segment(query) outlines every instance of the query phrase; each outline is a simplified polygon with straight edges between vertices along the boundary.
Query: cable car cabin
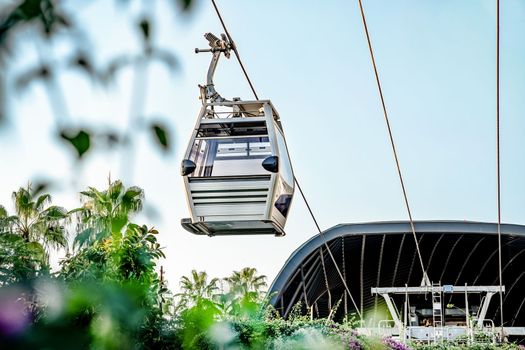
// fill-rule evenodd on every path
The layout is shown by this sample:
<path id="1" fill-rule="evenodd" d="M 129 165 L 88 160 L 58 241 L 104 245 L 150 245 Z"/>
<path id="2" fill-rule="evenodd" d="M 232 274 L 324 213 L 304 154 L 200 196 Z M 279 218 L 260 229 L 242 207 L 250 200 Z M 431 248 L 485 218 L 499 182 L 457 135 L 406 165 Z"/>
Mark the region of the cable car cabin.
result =
<path id="1" fill-rule="evenodd" d="M 229 101 L 204 103 L 182 164 L 181 170 L 184 180 L 191 217 L 181 221 L 183 227 L 190 232 L 209 236 L 223 235 L 272 234 L 283 237 L 286 219 L 294 192 L 294 178 L 284 136 L 278 114 L 269 100 L 258 101 Z"/>

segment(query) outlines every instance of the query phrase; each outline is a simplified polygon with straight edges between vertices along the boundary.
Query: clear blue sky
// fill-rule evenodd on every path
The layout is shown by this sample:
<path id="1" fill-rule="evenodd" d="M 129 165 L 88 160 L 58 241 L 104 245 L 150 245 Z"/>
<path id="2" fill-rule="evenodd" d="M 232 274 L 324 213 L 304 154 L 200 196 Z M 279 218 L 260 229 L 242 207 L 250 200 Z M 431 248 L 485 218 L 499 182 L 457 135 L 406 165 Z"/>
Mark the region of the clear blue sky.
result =
<path id="1" fill-rule="evenodd" d="M 260 97 L 271 99 L 281 115 L 295 171 L 323 228 L 346 222 L 407 219 L 361 22 L 357 1 L 221 1 L 217 1 Z M 496 221 L 495 132 L 495 0 L 392 1 L 363 0 L 414 218 Z M 52 141 L 52 119 L 45 93 L 38 84 L 10 104 L 13 120 L 10 131 L 0 137 L 0 161 L 3 170 L 0 185 L 0 203 L 9 204 L 11 192 L 41 174 L 51 178 L 74 178 L 73 187 L 79 190 L 88 185 L 104 187 L 109 172 L 144 188 L 148 200 L 159 208 L 162 219 L 138 218 L 158 226 L 168 259 L 163 263 L 172 287 L 177 285 L 179 277 L 194 268 L 220 277 L 246 266 L 254 266 L 271 281 L 290 254 L 316 231 L 299 196 L 295 198 L 284 237 L 239 237 L 211 238 L 191 235 L 181 228 L 178 221 L 188 214 L 178 167 L 200 106 L 197 84 L 204 82 L 210 56 L 193 54 L 194 47 L 205 47 L 204 32 L 222 32 L 210 2 L 202 1 L 189 18 L 174 15 L 161 0 L 154 6 L 160 20 L 154 28 L 158 45 L 174 50 L 180 62 L 180 70 L 171 77 L 162 66 L 151 66 L 147 99 L 147 115 L 159 115 L 172 123 L 175 137 L 175 154 L 166 158 L 155 152 L 146 136 L 140 136 L 138 156 L 133 180 L 122 175 L 120 153 L 92 153 L 80 169 L 65 150 Z M 525 4 L 519 0 L 502 1 L 502 116 L 502 213 L 504 222 L 525 224 L 525 40 Z M 70 113 L 78 125 L 98 123 L 119 128 L 126 126 L 132 71 L 123 71 L 116 85 L 104 91 L 72 72 L 61 77 Z M 77 17 L 90 27 L 98 62 L 138 47 L 130 28 L 129 15 L 121 15 L 113 2 L 97 1 L 88 6 L 72 1 L 79 9 Z M 216 88 L 224 96 L 252 97 L 235 59 L 222 60 L 216 73 Z M 74 208 L 79 198 L 69 189 L 55 192 L 55 203 Z M 19 57 L 19 69 L 37 61 L 33 45 L 24 45 L 24 55 Z M 53 54 L 66 55 L 69 47 L 58 42 Z M 138 13 L 140 6 L 134 6 L 130 14 Z"/>

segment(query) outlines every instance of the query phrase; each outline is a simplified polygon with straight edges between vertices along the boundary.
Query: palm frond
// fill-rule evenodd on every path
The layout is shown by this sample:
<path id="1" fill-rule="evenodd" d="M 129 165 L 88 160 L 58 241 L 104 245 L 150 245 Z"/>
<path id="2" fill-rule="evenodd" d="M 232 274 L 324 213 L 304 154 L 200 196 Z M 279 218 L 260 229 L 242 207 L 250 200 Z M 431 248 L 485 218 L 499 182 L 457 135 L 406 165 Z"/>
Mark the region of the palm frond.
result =
<path id="1" fill-rule="evenodd" d="M 34 206 L 35 211 L 41 211 L 43 207 L 45 204 L 49 204 L 51 201 L 51 196 L 48 194 L 42 194 L 44 195 L 40 195 L 37 199 Z"/>

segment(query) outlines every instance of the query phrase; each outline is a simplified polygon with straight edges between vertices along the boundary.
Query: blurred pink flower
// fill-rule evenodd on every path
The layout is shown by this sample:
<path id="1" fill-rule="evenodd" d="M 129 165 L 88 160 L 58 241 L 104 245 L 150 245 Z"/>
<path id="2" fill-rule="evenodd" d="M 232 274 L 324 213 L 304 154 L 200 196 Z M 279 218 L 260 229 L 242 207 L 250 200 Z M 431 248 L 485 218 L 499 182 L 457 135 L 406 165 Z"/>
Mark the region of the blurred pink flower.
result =
<path id="1" fill-rule="evenodd" d="M 29 324 L 30 320 L 30 315 L 26 307 L 25 302 L 22 296 L 22 292 L 20 290 L 12 289 L 8 289 L 0 293 L 0 333 L 7 336 L 19 334 L 24 331 Z"/>

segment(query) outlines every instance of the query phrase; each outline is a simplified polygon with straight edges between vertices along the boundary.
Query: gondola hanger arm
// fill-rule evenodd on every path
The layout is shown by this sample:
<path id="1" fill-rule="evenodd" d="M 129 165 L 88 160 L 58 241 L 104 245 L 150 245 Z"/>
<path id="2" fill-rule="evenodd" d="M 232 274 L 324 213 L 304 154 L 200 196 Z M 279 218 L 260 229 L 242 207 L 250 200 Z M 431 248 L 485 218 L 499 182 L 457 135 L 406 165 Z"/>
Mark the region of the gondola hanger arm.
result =
<path id="1" fill-rule="evenodd" d="M 221 53 L 228 59 L 230 56 L 230 52 L 233 48 L 233 43 L 230 42 L 225 34 L 222 34 L 220 39 L 211 33 L 206 33 L 204 36 L 208 41 L 210 49 L 202 49 L 196 48 L 194 53 L 208 52 L 212 52 L 212 59 L 209 66 L 207 74 L 206 84 L 205 86 L 199 85 L 200 91 L 200 99 L 204 105 L 207 101 L 212 102 L 230 102 L 221 96 L 215 89 L 213 81 L 213 77 L 220 57 Z"/>

